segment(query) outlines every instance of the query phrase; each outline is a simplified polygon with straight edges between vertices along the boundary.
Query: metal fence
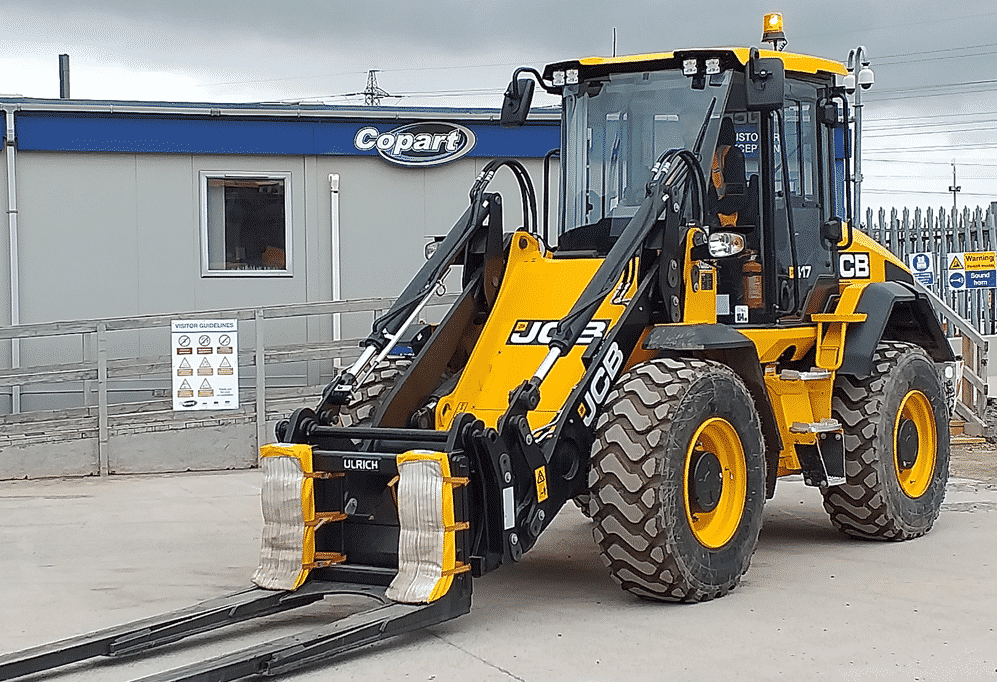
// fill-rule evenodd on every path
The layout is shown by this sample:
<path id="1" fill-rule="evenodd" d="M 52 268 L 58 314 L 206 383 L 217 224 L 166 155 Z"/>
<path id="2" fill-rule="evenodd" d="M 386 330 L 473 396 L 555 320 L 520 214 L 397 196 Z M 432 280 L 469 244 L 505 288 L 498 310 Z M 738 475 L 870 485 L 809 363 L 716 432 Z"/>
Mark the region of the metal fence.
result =
<path id="1" fill-rule="evenodd" d="M 0 415 L 0 479 L 75 476 L 254 467 L 258 445 L 272 438 L 272 424 L 297 407 L 313 404 L 333 372 L 334 358 L 347 360 L 359 354 L 359 338 L 337 340 L 333 338 L 290 345 L 279 331 L 268 338 L 265 323 L 294 319 L 330 322 L 333 329 L 338 316 L 360 313 L 369 320 L 392 304 L 393 299 L 378 298 L 347 301 L 297 304 L 4 326 L 0 326 L 0 341 L 76 337 L 81 359 L 75 362 L 0 369 L 0 387 L 13 394 L 33 385 L 57 386 L 70 393 L 82 382 L 84 399 L 81 407 L 17 411 Z M 242 341 L 238 352 L 240 408 L 226 411 L 174 412 L 171 392 L 172 356 L 113 358 L 108 350 L 116 334 L 159 329 L 168 334 L 172 320 L 237 319 Z M 163 385 L 147 399 L 122 403 L 112 397 L 116 386 L 143 376 Z M 319 364 L 321 371 L 289 377 L 280 375 L 280 368 L 291 363 Z M 447 295 L 433 299 L 433 315 L 450 306 L 457 296 Z"/>
<path id="2" fill-rule="evenodd" d="M 982 436 L 986 429 L 985 418 L 988 396 L 988 340 L 983 336 L 997 334 L 997 291 L 993 288 L 967 288 L 967 263 L 958 263 L 962 267 L 952 269 L 954 254 L 997 251 L 997 202 L 992 202 L 988 208 L 941 209 L 892 209 L 889 214 L 882 208 L 875 212 L 871 209 L 866 211 L 865 231 L 879 243 L 892 251 L 915 271 L 919 288 L 929 295 L 962 364 L 955 418 L 964 422 L 965 433 Z M 914 266 L 915 254 L 931 254 L 921 260 L 921 270 Z M 961 286 L 953 286 L 950 280 L 954 272 L 956 277 Z M 997 271 L 991 277 L 997 280 Z"/>
<path id="3" fill-rule="evenodd" d="M 993 288 L 957 289 L 950 286 L 948 276 L 950 262 L 949 254 L 960 252 L 978 252 L 997 251 L 997 202 L 992 202 L 988 208 L 980 207 L 958 211 L 951 209 L 892 209 L 889 214 L 882 208 L 875 212 L 869 208 L 866 213 L 866 232 L 873 238 L 907 263 L 909 256 L 919 253 L 933 254 L 933 283 L 925 286 L 983 335 L 997 334 L 997 297 Z"/>

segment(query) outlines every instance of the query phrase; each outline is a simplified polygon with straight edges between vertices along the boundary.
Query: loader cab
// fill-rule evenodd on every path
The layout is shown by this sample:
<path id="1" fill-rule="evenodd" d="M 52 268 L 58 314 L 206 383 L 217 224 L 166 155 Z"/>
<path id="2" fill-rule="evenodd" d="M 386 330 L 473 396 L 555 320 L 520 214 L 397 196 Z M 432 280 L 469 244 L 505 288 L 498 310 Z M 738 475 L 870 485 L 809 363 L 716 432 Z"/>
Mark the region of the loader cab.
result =
<path id="1" fill-rule="evenodd" d="M 805 323 L 810 314 L 822 311 L 837 289 L 835 224 L 844 180 L 836 169 L 836 141 L 844 134 L 829 111 L 844 101 L 835 91 L 835 74 L 845 73 L 840 63 L 810 57 L 737 48 L 606 59 L 587 59 L 548 66 L 544 76 L 560 86 L 563 101 L 560 204 L 557 250 L 566 257 L 575 254 L 605 255 L 640 204 L 655 161 L 666 150 L 678 147 L 694 152 L 711 193 L 707 205 L 707 228 L 744 235 L 745 252 L 718 263 L 718 323 L 737 324 Z M 738 197 L 735 222 L 717 209 L 715 180 L 722 180 L 716 159 L 731 142 L 720 137 L 720 130 L 732 128 L 736 156 L 743 159 L 743 180 L 725 184 L 729 206 L 732 193 Z M 752 59 L 777 60 L 783 72 L 778 97 L 770 91 L 762 104 L 752 92 Z M 761 287 L 747 288 L 746 280 L 761 277 Z"/>
<path id="2" fill-rule="evenodd" d="M 836 140 L 842 132 L 823 107 L 834 106 L 833 77 L 823 79 L 789 71 L 785 77 L 783 107 L 769 111 L 752 111 L 742 99 L 744 88 L 733 88 L 724 116 L 734 124 L 736 143 L 745 158 L 745 216 L 738 215 L 737 225 L 725 228 L 745 235 L 746 253 L 739 261 L 720 263 L 722 289 L 717 321 L 736 324 L 777 323 L 788 324 L 805 322 L 808 315 L 822 311 L 837 288 L 837 240 L 833 228 L 843 200 L 843 176 L 837 170 Z M 760 266 L 763 283 L 762 296 L 747 296 L 741 283 L 755 271 Z M 725 308 L 724 293 L 729 297 Z"/>

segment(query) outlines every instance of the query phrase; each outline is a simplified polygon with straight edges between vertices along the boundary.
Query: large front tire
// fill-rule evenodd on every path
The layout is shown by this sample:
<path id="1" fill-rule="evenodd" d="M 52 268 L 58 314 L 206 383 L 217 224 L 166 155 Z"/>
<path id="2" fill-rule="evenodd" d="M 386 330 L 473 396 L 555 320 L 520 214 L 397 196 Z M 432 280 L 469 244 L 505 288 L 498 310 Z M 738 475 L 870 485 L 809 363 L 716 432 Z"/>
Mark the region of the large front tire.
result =
<path id="1" fill-rule="evenodd" d="M 411 364 L 411 359 L 392 358 L 379 365 L 361 384 L 356 390 L 354 397 L 350 404 L 341 408 L 339 413 L 340 425 L 345 427 L 363 425 L 369 425 L 376 410 L 387 394 L 395 385 Z"/>
<path id="2" fill-rule="evenodd" d="M 905 540 L 923 535 L 931 528 L 940 511 L 948 476 L 950 447 L 949 416 L 943 387 L 931 360 L 921 348 L 906 343 L 884 342 L 878 345 L 873 358 L 873 374 L 863 379 L 840 374 L 835 381 L 832 406 L 834 414 L 844 427 L 846 458 L 846 484 L 823 489 L 824 505 L 834 526 L 847 535 L 864 539 Z"/>
<path id="3" fill-rule="evenodd" d="M 702 601 L 721 596 L 735 587 L 749 565 L 761 528 L 765 489 L 765 459 L 759 417 L 750 394 L 740 378 L 726 366 L 707 361 L 660 358 L 636 366 L 623 375 L 609 394 L 597 424 L 589 477 L 594 534 L 604 562 L 622 588 L 642 598 L 670 601 Z"/>

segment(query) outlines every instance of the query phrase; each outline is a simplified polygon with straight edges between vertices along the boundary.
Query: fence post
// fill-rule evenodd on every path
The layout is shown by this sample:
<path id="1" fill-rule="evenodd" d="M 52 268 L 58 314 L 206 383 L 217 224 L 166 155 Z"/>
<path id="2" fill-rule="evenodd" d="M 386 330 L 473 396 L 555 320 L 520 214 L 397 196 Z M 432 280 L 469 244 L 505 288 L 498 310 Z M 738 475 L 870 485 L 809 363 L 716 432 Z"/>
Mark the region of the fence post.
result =
<path id="1" fill-rule="evenodd" d="M 84 363 L 94 362 L 96 365 L 96 331 L 92 332 L 86 332 L 82 334 L 82 359 Z M 95 405 L 96 401 L 95 393 L 97 389 L 97 381 L 93 379 L 83 381 L 83 403 L 84 407 L 91 407 Z"/>
<path id="2" fill-rule="evenodd" d="M 97 355 L 98 412 L 98 457 L 99 475 L 104 476 L 109 475 L 109 447 L 108 372 L 107 325 L 105 321 L 99 321 L 97 325 L 96 335 Z"/>
<path id="3" fill-rule="evenodd" d="M 255 342 L 255 354 L 256 416 L 257 450 L 267 441 L 266 430 L 266 390 L 265 367 L 265 345 L 263 324 L 264 318 L 262 309 L 258 308 L 254 310 Z"/>
<path id="4" fill-rule="evenodd" d="M 997 251 L 997 216 L 997 202 L 992 202 L 989 209 L 986 213 L 985 218 L 986 233 L 988 238 L 988 244 L 987 249 Z M 991 290 L 988 292 L 989 298 L 989 311 L 990 325 L 988 329 L 988 334 L 993 334 L 997 333 L 997 292 Z"/>
<path id="5" fill-rule="evenodd" d="M 903 245 L 903 254 L 900 259 L 906 263 L 909 262 L 909 255 L 918 251 L 916 240 L 916 236 L 911 227 L 910 214 L 908 207 L 902 210 L 901 231 L 901 242 Z"/>
<path id="6" fill-rule="evenodd" d="M 898 230 L 898 215 L 895 207 L 891 209 L 889 221 L 889 230 L 890 250 L 902 260 L 904 259 L 904 248 L 899 237 Z"/>

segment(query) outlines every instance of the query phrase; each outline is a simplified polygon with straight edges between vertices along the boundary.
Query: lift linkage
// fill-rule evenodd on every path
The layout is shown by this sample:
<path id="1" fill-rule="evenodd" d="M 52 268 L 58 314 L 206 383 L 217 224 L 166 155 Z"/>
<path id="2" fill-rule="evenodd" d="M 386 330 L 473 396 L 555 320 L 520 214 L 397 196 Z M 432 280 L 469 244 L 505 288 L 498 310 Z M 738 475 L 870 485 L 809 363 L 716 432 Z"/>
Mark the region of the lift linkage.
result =
<path id="1" fill-rule="evenodd" d="M 195 635 L 244 621 L 284 612 L 317 602 L 328 596 L 359 596 L 374 599 L 375 606 L 319 627 L 219 657 L 144 678 L 144 682 L 160 682 L 190 680 L 221 682 L 260 675 L 269 676 L 288 672 L 362 646 L 452 619 L 469 611 L 471 598 L 471 577 L 460 575 L 446 596 L 428 604 L 403 604 L 387 600 L 384 586 L 371 586 L 352 583 L 311 580 L 294 592 L 253 588 L 157 616 L 9 654 L 0 656 L 0 680 L 11 680 L 100 656 L 115 657 L 139 653 Z"/>

